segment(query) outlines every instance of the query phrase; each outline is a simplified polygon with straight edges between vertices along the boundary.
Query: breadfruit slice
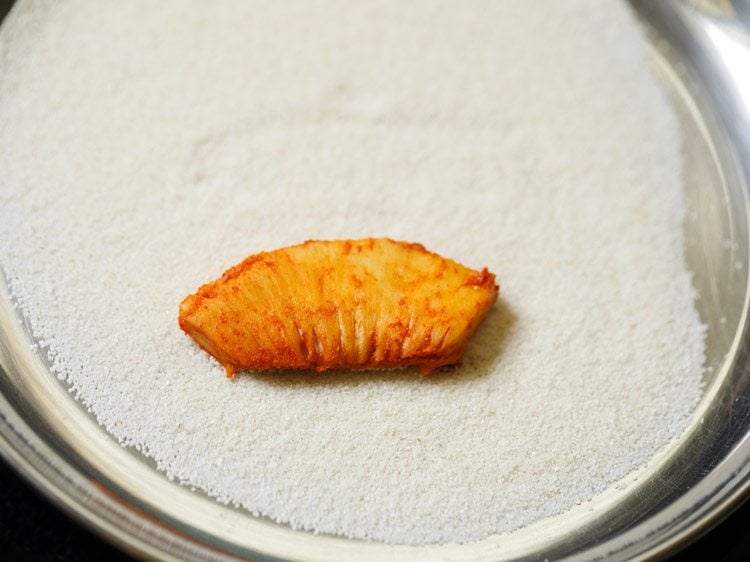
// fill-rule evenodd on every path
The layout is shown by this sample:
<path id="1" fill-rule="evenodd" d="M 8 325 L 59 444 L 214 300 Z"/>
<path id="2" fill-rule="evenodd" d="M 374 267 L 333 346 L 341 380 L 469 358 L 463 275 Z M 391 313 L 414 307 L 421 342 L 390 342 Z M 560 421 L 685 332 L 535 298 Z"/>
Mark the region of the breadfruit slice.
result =
<path id="1" fill-rule="evenodd" d="M 499 291 L 494 275 L 486 269 L 476 271 L 428 251 L 418 244 L 371 238 L 358 240 L 313 241 L 251 256 L 187 298 L 180 305 L 179 326 L 224 366 L 229 378 L 239 370 L 304 369 L 323 371 L 334 368 L 361 369 L 419 366 L 423 375 L 440 366 L 459 363 L 472 334 L 497 299 Z"/>

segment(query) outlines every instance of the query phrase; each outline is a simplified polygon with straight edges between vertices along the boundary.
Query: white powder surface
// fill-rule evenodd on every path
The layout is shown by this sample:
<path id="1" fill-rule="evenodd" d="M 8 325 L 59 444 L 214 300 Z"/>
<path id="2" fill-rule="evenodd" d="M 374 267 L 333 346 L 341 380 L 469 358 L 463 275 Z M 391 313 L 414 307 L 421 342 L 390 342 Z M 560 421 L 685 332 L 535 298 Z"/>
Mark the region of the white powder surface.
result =
<path id="1" fill-rule="evenodd" d="M 393 543 L 465 542 L 512 530 L 587 501 L 639 468 L 686 428 L 701 393 L 704 336 L 683 255 L 680 133 L 677 120 L 649 67 L 646 44 L 627 5 L 602 0 L 209 2 L 80 0 L 21 2 L 0 30 L 0 259 L 13 295 L 51 361 L 53 371 L 117 439 L 146 453 L 170 476 L 226 501 L 298 528 Z M 488 266 L 501 280 L 501 299 L 475 336 L 462 367 L 422 378 L 414 371 L 244 374 L 229 381 L 220 367 L 177 328 L 177 310 L 182 298 L 250 254 L 310 239 L 358 238 L 370 235 L 415 241 L 473 268 Z"/>

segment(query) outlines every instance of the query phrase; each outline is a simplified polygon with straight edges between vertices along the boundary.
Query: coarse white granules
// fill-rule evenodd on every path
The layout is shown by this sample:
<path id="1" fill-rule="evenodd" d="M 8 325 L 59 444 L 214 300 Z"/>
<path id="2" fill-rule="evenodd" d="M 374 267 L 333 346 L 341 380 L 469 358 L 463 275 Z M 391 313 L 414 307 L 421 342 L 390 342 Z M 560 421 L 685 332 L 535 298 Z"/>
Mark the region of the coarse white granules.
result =
<path id="1" fill-rule="evenodd" d="M 147 453 L 170 476 L 294 527 L 395 543 L 463 542 L 518 528 L 592 498 L 643 464 L 686 427 L 700 395 L 704 341 L 683 256 L 680 136 L 676 119 L 650 70 L 644 42 L 629 10 L 618 1 L 260 2 L 97 1 L 21 2 L 0 31 L 0 259 L 18 303 L 51 358 L 53 369 L 116 438 Z M 416 371 L 318 374 L 244 374 L 232 380 L 176 326 L 181 299 L 249 254 L 315 238 L 355 238 L 369 235 L 417 242 L 473 268 L 487 266 L 500 277 L 501 299 L 473 340 L 462 367 L 421 378 Z"/>

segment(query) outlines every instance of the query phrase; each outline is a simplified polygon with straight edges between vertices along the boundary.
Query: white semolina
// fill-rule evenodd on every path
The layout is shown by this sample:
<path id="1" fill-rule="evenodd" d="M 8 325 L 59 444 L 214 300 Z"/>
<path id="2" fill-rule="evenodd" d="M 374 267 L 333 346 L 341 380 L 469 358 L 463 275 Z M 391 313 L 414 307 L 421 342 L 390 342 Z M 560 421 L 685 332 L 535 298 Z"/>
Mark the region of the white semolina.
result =
<path id="1" fill-rule="evenodd" d="M 686 427 L 700 394 L 705 339 L 683 255 L 680 131 L 665 95 L 650 72 L 645 42 L 626 4 L 598 1 L 343 2 L 126 1 L 21 2 L 0 30 L 0 261 L 16 300 L 51 360 L 52 370 L 113 436 L 150 456 L 171 477 L 292 527 L 393 543 L 466 542 L 510 531 L 587 501 L 643 465 Z M 316 374 L 247 373 L 228 381 L 221 368 L 177 328 L 177 309 L 183 297 L 248 255 L 313 238 L 356 238 L 368 235 L 414 241 L 464 264 L 497 272 L 502 289 L 499 303 L 476 334 L 461 368 L 422 378 L 414 371 Z"/>

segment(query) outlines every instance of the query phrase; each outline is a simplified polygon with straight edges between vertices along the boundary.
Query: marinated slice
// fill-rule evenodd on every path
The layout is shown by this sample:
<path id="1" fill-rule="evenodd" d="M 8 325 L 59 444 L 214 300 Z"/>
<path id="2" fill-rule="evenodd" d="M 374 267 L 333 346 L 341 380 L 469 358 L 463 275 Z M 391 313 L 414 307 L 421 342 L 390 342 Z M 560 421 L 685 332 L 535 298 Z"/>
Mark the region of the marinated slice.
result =
<path id="1" fill-rule="evenodd" d="M 180 305 L 179 326 L 224 366 L 228 377 L 243 369 L 311 369 L 319 371 L 335 368 L 360 369 L 419 366 L 423 375 L 440 366 L 459 364 L 472 334 L 497 299 L 499 291 L 494 275 L 486 269 L 476 271 L 428 251 L 422 245 L 382 239 L 314 241 L 251 256 L 187 298 Z"/>

